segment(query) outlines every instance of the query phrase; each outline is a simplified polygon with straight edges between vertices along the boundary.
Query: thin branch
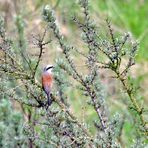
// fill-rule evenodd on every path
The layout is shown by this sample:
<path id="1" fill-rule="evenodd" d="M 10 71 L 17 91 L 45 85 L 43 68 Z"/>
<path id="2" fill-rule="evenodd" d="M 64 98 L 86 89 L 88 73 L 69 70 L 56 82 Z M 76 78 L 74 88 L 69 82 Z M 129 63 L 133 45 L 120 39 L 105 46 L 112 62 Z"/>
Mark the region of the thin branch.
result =
<path id="1" fill-rule="evenodd" d="M 44 32 L 42 36 L 42 37 L 37 38 L 38 37 L 34 37 L 34 39 L 36 39 L 37 43 L 36 44 L 39 48 L 40 51 L 39 54 L 37 61 L 32 74 L 32 78 L 34 78 L 37 71 L 37 69 L 41 60 L 42 56 L 44 52 L 43 53 L 44 47 L 44 46 L 50 43 L 52 41 L 50 40 L 46 42 L 44 42 L 45 36 L 46 36 L 47 28 L 48 27 L 46 27 Z"/>
<path id="2" fill-rule="evenodd" d="M 78 121 L 78 120 L 73 114 L 65 105 L 66 104 L 62 103 L 59 99 L 58 101 L 58 98 L 52 95 L 51 94 L 52 99 L 57 103 L 62 110 L 70 116 L 74 123 L 76 123 L 82 130 L 85 134 L 86 135 L 87 135 L 86 139 L 87 137 L 92 143 L 93 139 L 91 135 L 83 125 L 83 124 Z"/>

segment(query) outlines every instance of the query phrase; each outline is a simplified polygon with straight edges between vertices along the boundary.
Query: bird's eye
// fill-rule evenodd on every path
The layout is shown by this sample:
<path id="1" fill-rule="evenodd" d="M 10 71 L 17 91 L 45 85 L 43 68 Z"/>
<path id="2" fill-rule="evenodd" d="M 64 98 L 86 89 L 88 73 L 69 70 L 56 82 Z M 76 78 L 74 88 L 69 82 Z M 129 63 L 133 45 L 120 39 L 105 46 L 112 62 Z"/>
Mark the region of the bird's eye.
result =
<path id="1" fill-rule="evenodd" d="M 52 66 L 49 67 L 48 68 L 47 66 L 46 71 L 54 67 Z"/>

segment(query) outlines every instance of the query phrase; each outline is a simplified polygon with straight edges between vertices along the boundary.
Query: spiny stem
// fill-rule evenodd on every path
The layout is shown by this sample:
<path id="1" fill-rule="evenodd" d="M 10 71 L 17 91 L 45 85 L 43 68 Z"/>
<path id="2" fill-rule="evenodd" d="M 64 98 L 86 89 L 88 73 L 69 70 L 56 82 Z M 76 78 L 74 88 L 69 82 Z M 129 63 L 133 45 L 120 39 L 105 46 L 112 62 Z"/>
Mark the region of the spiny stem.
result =
<path id="1" fill-rule="evenodd" d="M 144 131 L 145 135 L 148 135 L 148 130 L 146 126 L 146 122 L 143 116 L 143 109 L 138 105 L 136 100 L 133 96 L 131 91 L 129 87 L 128 89 L 128 87 L 125 82 L 125 81 L 122 77 L 119 72 L 115 71 L 116 74 L 123 86 L 131 101 L 133 106 L 135 107 L 135 109 L 139 116 L 143 127 L 144 127 L 145 131 L 145 133 Z"/>
<path id="2" fill-rule="evenodd" d="M 59 99 L 58 101 L 58 98 L 52 95 L 51 94 L 52 99 L 58 104 L 60 108 L 70 116 L 74 123 L 76 123 L 82 130 L 85 134 L 86 136 L 87 134 L 87 137 L 92 143 L 93 139 L 91 135 L 87 130 L 82 124 L 82 122 L 81 124 L 78 120 L 73 114 L 65 105 L 64 103 L 63 105 L 62 101 L 61 103 Z"/>

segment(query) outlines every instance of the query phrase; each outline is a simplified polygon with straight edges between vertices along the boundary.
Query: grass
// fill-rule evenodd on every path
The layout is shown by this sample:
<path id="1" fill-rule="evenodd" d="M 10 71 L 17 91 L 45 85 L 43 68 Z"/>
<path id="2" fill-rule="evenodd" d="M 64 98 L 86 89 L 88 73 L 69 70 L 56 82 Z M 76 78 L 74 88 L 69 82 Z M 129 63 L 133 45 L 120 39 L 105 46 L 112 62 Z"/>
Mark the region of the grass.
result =
<path id="1" fill-rule="evenodd" d="M 132 0 L 106 0 L 104 1 L 100 0 L 99 2 L 95 1 L 92 5 L 94 11 L 101 14 L 103 13 L 104 15 L 104 17 L 109 17 L 110 19 L 116 27 L 122 29 L 122 32 L 130 31 L 132 34 L 134 39 L 138 40 L 140 43 L 138 55 L 137 57 L 138 61 L 143 61 L 148 60 L 148 52 L 147 50 L 148 46 L 147 42 L 148 38 L 148 27 L 147 29 L 148 23 L 147 19 L 148 17 L 147 11 L 148 9 L 148 1 Z M 96 2 L 97 4 L 97 5 L 95 4 Z"/>

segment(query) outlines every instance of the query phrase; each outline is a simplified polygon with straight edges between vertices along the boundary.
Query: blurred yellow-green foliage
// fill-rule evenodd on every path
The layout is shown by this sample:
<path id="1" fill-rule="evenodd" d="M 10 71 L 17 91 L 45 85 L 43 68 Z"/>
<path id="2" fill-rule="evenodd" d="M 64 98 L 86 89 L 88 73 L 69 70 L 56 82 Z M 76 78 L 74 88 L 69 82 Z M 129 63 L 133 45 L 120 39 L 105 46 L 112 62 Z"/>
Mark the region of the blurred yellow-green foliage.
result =
<path id="1" fill-rule="evenodd" d="M 69 42 L 71 42 L 77 46 L 81 47 L 85 51 L 85 47 L 82 45 L 78 35 L 80 34 L 79 30 L 70 19 L 73 15 L 77 14 L 80 8 L 76 5 L 74 0 L 0 0 L 0 13 L 5 19 L 5 27 L 10 35 L 10 37 L 17 41 L 20 40 L 19 44 L 20 43 L 25 42 L 28 51 L 30 55 L 34 55 L 39 52 L 33 46 L 31 36 L 32 38 L 32 34 L 41 34 L 44 28 L 43 27 L 44 25 L 42 17 L 42 10 L 45 5 L 48 4 L 54 9 L 57 18 L 57 22 L 60 27 L 62 32 Z M 106 25 L 105 18 L 110 18 L 114 31 L 120 34 L 124 34 L 126 32 L 131 32 L 133 40 L 138 40 L 139 44 L 139 48 L 136 59 L 137 59 L 137 63 L 131 71 L 132 75 L 136 79 L 135 83 L 140 86 L 140 96 L 144 101 L 146 107 L 148 104 L 148 98 L 147 100 L 148 93 L 147 89 L 148 85 L 148 34 L 148 0 L 94 0 L 90 2 L 90 9 L 92 17 L 100 28 L 103 33 L 106 29 Z M 101 73 L 101 81 L 107 91 L 107 98 L 112 98 L 111 100 L 107 99 L 108 101 L 108 105 L 111 104 L 111 110 L 113 114 L 117 111 L 123 113 L 128 114 L 126 105 L 124 103 L 122 93 L 120 94 L 119 83 L 115 81 L 107 74 L 102 70 Z M 69 90 L 66 92 L 70 94 L 70 101 L 72 105 L 73 112 L 81 119 L 87 121 L 91 126 L 93 120 L 95 120 L 96 114 L 93 112 L 91 107 L 88 107 L 87 103 L 80 92 L 78 91 Z M 54 63 L 54 59 L 58 56 L 61 51 L 60 47 L 57 45 L 50 45 L 43 57 L 40 66 L 41 70 L 47 63 Z M 128 147 L 132 141 L 131 137 L 133 128 L 131 124 L 128 122 L 124 124 L 124 128 L 123 139 L 125 147 Z M 77 64 L 81 66 L 81 59 L 78 59 Z M 93 133 L 95 129 L 90 128 L 91 132 Z M 41 81 L 39 77 L 37 77 L 37 81 Z M 79 17 L 81 18 L 81 13 Z"/>

